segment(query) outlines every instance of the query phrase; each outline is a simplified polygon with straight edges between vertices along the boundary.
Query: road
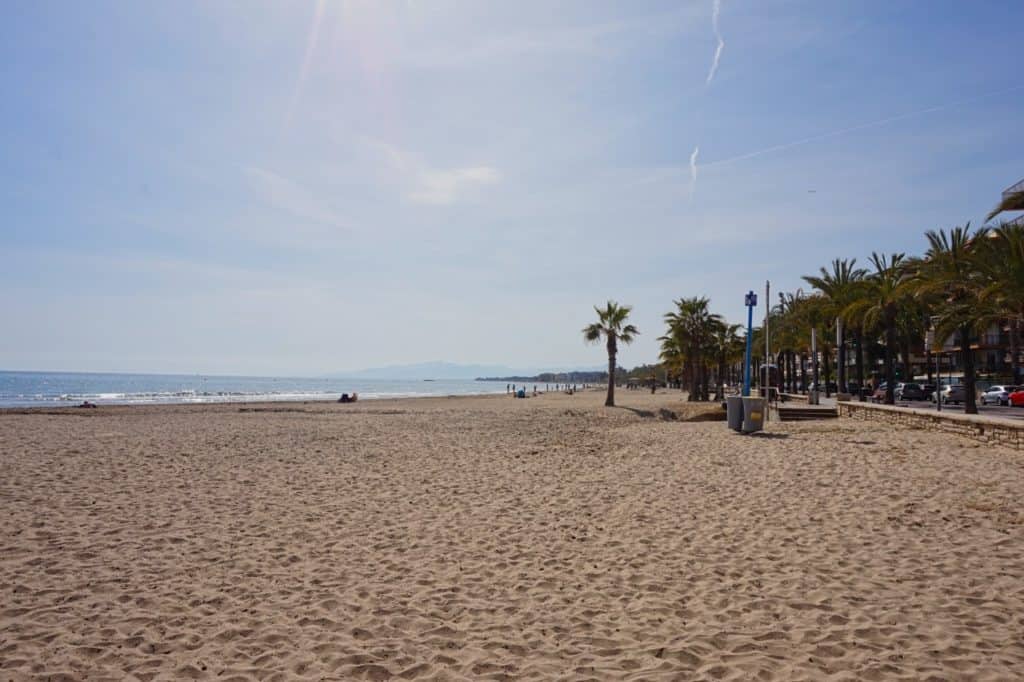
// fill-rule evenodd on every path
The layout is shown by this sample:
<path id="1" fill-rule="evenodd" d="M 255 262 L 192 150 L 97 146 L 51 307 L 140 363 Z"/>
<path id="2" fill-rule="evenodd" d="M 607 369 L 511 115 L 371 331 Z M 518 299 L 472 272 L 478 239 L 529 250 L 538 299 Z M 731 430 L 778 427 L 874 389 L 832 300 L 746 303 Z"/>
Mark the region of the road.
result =
<path id="1" fill-rule="evenodd" d="M 991 405 L 983 406 L 978 402 L 978 414 L 985 416 L 1016 419 L 1024 422 L 1024 407 L 1015 407 Z M 897 401 L 896 406 L 936 411 L 935 403 L 927 401 Z M 951 405 L 943 404 L 942 411 L 951 413 L 964 414 L 964 405 Z M 820 402 L 821 406 L 836 406 L 834 397 L 827 398 L 821 395 Z"/>
<path id="2" fill-rule="evenodd" d="M 1018 419 L 1024 421 L 1024 408 L 1020 407 L 1014 407 L 991 405 L 982 406 L 979 402 L 978 407 L 979 415 L 995 417 Z M 910 407 L 921 409 L 935 410 L 936 407 L 934 403 L 926 401 L 897 401 L 896 406 Z M 943 412 L 959 413 L 964 413 L 964 407 L 961 405 L 951 405 L 943 404 L 942 409 Z"/>

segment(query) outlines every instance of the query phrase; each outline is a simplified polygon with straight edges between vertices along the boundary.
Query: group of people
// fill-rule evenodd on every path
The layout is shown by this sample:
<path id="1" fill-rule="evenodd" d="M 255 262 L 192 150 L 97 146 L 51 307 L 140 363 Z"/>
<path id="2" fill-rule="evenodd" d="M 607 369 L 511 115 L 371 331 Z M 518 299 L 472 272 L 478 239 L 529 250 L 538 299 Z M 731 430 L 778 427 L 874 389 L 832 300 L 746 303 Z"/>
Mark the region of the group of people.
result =
<path id="1" fill-rule="evenodd" d="M 512 395 L 517 398 L 527 398 L 526 392 L 527 388 L 525 385 L 517 388 L 517 385 L 509 382 L 506 386 L 506 393 Z M 572 395 L 578 390 L 576 384 L 555 384 L 554 390 L 564 390 L 565 394 Z M 532 395 L 537 397 L 538 393 L 537 385 L 533 385 Z M 549 392 L 552 390 L 550 384 L 545 384 L 545 392 Z M 588 388 L 585 383 L 582 388 Z"/>
<path id="2" fill-rule="evenodd" d="M 517 389 L 516 384 L 506 384 L 506 393 L 512 395 L 517 398 L 526 398 L 526 385 L 522 386 Z M 537 386 L 533 385 L 533 396 L 538 396 Z"/>
<path id="3" fill-rule="evenodd" d="M 357 401 L 358 397 L 357 393 L 353 392 L 351 396 L 347 393 L 343 393 L 337 402 L 340 403 L 353 403 Z"/>

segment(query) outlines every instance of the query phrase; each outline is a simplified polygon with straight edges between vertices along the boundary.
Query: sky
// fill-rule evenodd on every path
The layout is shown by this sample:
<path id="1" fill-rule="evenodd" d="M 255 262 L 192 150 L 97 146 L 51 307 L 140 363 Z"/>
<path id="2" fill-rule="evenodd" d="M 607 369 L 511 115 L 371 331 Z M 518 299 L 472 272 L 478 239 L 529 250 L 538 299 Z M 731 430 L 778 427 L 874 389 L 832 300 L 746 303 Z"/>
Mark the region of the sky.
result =
<path id="1" fill-rule="evenodd" d="M 708 295 L 714 310 L 740 323 L 746 290 L 792 290 L 836 256 L 866 261 L 872 251 L 920 253 L 925 230 L 981 222 L 1004 188 L 1024 177 L 1024 92 L 1018 48 L 1024 5 L 1016 0 L 959 1 L 689 0 L 643 2 L 482 0 L 63 2 L 9 4 L 0 28 L 0 244 L 0 369 L 269 375 L 315 375 L 375 366 L 440 360 L 542 368 L 602 365 L 604 349 L 583 344 L 581 329 L 596 317 L 593 306 L 611 299 L 630 305 L 641 337 L 618 356 L 625 366 L 656 361 L 664 314 L 680 296 Z"/>

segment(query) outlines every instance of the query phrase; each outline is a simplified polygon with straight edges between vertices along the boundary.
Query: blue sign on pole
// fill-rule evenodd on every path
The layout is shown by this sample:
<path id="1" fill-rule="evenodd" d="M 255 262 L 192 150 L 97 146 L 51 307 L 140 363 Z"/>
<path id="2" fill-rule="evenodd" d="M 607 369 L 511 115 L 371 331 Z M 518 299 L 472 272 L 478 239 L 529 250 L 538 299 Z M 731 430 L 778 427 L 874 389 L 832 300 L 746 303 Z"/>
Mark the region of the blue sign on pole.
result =
<path id="1" fill-rule="evenodd" d="M 746 348 L 745 357 L 743 397 L 749 397 L 751 390 L 751 363 L 752 341 L 752 310 L 757 304 L 757 296 L 752 290 L 745 295 L 745 304 L 748 308 L 748 320 L 746 340 Z"/>

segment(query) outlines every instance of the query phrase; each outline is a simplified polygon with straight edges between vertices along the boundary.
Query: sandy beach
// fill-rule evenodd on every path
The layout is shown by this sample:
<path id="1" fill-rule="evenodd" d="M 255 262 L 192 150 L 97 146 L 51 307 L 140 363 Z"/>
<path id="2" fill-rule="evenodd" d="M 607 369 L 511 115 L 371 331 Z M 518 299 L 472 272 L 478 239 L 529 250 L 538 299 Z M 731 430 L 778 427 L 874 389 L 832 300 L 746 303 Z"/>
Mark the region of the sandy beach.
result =
<path id="1" fill-rule="evenodd" d="M 502 397 L 298 404 L 108 408 L 0 416 L 0 680 L 260 680 L 437 679 L 1007 680 L 1024 676 L 1024 460 L 1018 453 L 938 434 L 846 420 L 771 425 L 763 437 L 739 437 L 719 422 L 687 423 L 662 419 L 658 410 L 680 404 L 680 394 L 619 393 L 620 408 L 602 408 L 603 392 L 518 399 Z"/>

